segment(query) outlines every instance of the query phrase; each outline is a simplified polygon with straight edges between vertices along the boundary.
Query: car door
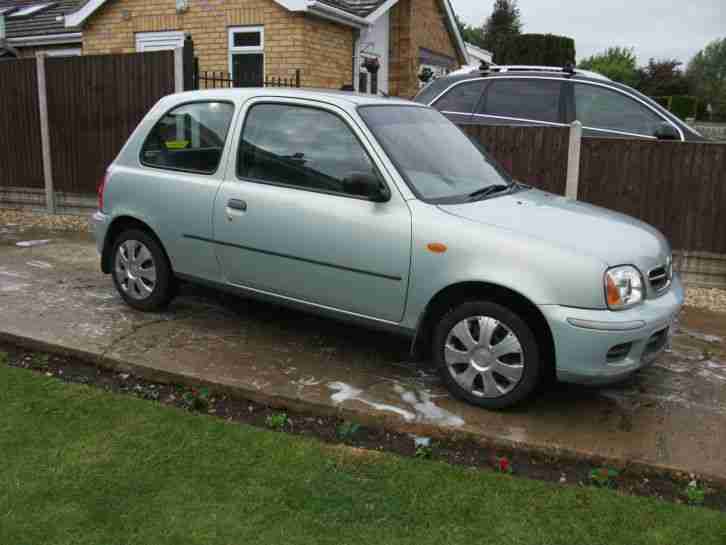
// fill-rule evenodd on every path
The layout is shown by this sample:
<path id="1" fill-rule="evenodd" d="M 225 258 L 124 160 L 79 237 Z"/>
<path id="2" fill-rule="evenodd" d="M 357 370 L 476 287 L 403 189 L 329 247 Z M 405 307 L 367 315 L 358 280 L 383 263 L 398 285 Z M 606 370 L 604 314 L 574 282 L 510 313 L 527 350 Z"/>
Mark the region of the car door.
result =
<path id="1" fill-rule="evenodd" d="M 468 80 L 455 84 L 444 92 L 441 96 L 435 99 L 431 105 L 442 113 L 452 121 L 457 124 L 470 124 L 473 112 L 480 101 L 486 85 L 486 81 L 482 79 L 476 80 Z"/>
<path id="2" fill-rule="evenodd" d="M 560 79 L 539 77 L 511 76 L 504 77 L 492 77 L 473 116 L 473 123 L 487 125 L 509 125 L 562 126 L 564 119 L 564 97 L 562 91 L 563 83 Z"/>
<path id="3" fill-rule="evenodd" d="M 154 123 L 138 153 L 140 168 L 120 167 L 114 175 L 127 194 L 136 196 L 122 213 L 141 219 L 151 225 L 165 247 L 176 273 L 209 280 L 219 280 L 220 272 L 214 250 L 199 238 L 209 238 L 212 234 L 211 211 L 222 180 L 221 168 L 229 151 L 228 136 L 234 118 L 235 104 L 226 100 L 210 98 L 176 104 Z"/>
<path id="4" fill-rule="evenodd" d="M 365 136 L 350 115 L 334 106 L 312 101 L 263 99 L 246 103 L 244 124 L 237 135 L 237 155 L 235 167 L 230 169 L 215 201 L 213 221 L 217 253 L 226 281 L 232 284 L 350 313 L 392 322 L 401 321 L 404 311 L 409 274 L 411 246 L 411 216 L 408 206 L 395 187 L 382 176 L 383 167 L 366 144 Z M 375 202 L 361 194 L 353 180 L 362 176 L 375 177 L 391 194 L 386 202 Z"/>
<path id="5" fill-rule="evenodd" d="M 570 120 L 579 120 L 583 126 L 583 135 L 591 137 L 619 138 L 655 140 L 658 129 L 665 123 L 670 123 L 642 102 L 614 88 L 605 85 L 592 82 L 573 82 L 568 84 L 568 91 L 571 114 Z"/>

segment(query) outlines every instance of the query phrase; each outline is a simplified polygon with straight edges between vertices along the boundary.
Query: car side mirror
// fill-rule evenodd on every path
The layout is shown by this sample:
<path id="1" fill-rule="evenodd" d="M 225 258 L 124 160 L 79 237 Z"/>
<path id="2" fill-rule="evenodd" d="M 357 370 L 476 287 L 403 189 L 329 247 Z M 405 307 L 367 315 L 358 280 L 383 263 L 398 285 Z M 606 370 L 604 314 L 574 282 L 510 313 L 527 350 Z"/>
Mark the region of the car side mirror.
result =
<path id="1" fill-rule="evenodd" d="M 680 140 L 680 135 L 671 123 L 663 122 L 658 126 L 654 132 L 655 137 L 660 140 Z"/>
<path id="2" fill-rule="evenodd" d="M 375 174 L 367 172 L 353 172 L 346 180 L 344 184 L 346 192 L 359 196 L 366 197 L 370 200 L 376 202 L 384 202 L 389 200 L 390 196 L 390 191 L 382 181 Z"/>

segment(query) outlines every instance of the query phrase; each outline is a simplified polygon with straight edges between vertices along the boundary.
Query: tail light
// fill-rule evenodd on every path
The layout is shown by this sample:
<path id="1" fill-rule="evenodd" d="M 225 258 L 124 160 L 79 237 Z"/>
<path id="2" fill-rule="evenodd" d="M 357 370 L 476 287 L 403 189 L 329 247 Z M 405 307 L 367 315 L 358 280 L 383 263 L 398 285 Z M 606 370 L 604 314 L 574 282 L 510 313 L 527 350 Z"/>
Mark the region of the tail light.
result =
<path id="1" fill-rule="evenodd" d="M 104 192 L 106 184 L 110 176 L 110 170 L 107 170 L 103 177 L 100 181 L 97 188 L 98 202 L 98 209 L 103 212 L 104 202 Z"/>

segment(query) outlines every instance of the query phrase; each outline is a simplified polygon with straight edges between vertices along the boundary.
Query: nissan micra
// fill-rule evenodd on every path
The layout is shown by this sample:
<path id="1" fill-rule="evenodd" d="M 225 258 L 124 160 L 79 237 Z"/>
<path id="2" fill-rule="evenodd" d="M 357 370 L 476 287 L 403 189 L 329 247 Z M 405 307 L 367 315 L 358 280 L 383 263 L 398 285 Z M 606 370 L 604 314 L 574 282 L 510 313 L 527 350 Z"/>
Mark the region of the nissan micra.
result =
<path id="1" fill-rule="evenodd" d="M 99 210 L 91 217 L 104 272 L 110 274 L 121 297 L 135 309 L 154 312 L 168 305 L 181 281 L 198 283 L 408 335 L 417 354 L 430 354 L 452 394 L 485 408 L 503 408 L 523 400 L 548 376 L 585 385 L 617 382 L 652 362 L 666 345 L 672 323 L 683 302 L 683 288 L 673 271 L 670 245 L 656 229 L 629 217 L 534 189 L 515 181 L 449 120 L 433 108 L 408 101 L 326 91 L 267 89 L 231 89 L 188 92 L 165 97 L 152 108 L 126 143 L 99 186 Z"/>

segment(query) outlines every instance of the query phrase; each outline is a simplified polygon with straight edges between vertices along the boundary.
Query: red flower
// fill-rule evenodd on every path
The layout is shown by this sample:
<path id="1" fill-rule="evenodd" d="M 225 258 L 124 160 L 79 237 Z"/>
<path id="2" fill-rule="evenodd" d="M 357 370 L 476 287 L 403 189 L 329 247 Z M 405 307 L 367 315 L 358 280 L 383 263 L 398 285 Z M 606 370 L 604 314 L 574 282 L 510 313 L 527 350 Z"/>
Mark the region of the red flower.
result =
<path id="1" fill-rule="evenodd" d="M 509 473 L 511 469 L 509 460 L 505 457 L 501 457 L 503 458 L 500 458 L 498 463 L 499 471 L 503 473 Z"/>

